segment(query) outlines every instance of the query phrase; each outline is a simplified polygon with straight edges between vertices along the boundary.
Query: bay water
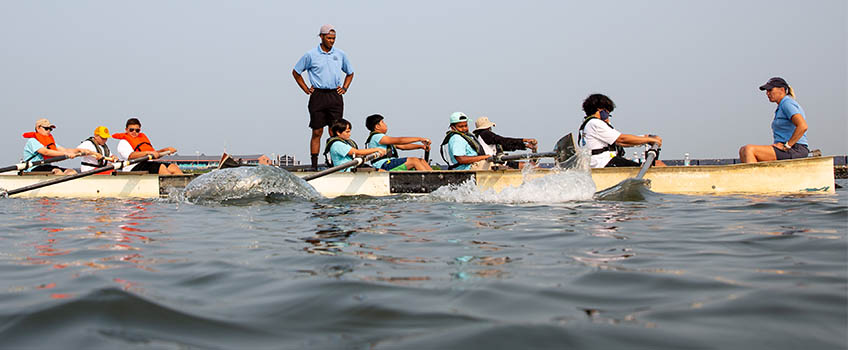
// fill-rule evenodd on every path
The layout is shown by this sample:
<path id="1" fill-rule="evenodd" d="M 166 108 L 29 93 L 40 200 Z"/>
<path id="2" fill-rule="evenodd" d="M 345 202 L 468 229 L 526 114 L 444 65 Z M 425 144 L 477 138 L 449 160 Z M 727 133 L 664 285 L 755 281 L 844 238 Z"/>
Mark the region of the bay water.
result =
<path id="1" fill-rule="evenodd" d="M 424 196 L 322 198 L 308 189 L 277 196 L 188 200 L 183 192 L 158 200 L 0 199 L 0 348 L 7 349 L 540 349 L 735 349 L 845 349 L 848 343 L 848 192 L 841 189 L 834 195 L 759 196 L 692 196 L 657 194 L 646 190 L 638 201 L 597 200 L 583 178 L 498 194 L 460 186 Z"/>

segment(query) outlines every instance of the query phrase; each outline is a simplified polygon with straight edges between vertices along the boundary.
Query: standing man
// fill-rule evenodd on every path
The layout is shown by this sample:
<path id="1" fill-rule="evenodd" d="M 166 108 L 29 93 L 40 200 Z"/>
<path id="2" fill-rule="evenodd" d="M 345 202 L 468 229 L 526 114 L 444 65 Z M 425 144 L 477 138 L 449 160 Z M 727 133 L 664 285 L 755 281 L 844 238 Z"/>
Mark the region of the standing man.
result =
<path id="1" fill-rule="evenodd" d="M 309 96 L 308 109 L 310 116 L 309 126 L 312 130 L 310 145 L 311 164 L 313 169 L 317 170 L 320 142 L 324 127 L 332 125 L 334 121 L 342 118 L 344 105 L 342 96 L 346 93 L 353 79 L 354 71 L 345 53 L 341 50 L 333 47 L 336 37 L 336 31 L 332 25 L 327 24 L 322 26 L 319 33 L 320 43 L 318 47 L 305 53 L 296 64 L 292 72 L 295 80 L 300 88 Z M 306 85 L 301 74 L 308 69 L 311 87 Z"/>

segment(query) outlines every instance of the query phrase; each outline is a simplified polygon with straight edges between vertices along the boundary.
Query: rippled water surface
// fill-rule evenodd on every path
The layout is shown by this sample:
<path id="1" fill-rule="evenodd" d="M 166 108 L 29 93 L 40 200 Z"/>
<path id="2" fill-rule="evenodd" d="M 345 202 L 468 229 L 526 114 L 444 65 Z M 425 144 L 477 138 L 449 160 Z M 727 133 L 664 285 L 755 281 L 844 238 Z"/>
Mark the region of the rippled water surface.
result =
<path id="1" fill-rule="evenodd" d="M 294 196 L 194 204 L 181 198 L 162 200 L 112 200 L 0 199 L 0 348 L 84 348 L 88 349 L 167 348 L 474 349 L 578 348 L 589 349 L 684 348 L 845 349 L 848 324 L 848 192 L 839 189 L 836 195 L 715 197 L 652 194 L 637 202 L 600 201 L 578 195 L 562 197 L 538 189 L 535 197 L 523 193 L 515 203 L 462 192 L 459 196 L 326 199 Z"/>

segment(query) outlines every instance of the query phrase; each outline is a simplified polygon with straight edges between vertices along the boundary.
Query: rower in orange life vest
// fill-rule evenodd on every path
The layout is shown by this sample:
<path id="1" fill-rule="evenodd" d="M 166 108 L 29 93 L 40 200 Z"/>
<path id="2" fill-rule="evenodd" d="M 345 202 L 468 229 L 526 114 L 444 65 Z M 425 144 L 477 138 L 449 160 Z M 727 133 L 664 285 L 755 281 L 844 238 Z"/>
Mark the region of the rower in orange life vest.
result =
<path id="1" fill-rule="evenodd" d="M 22 134 L 23 137 L 28 139 L 23 152 L 23 159 L 25 162 L 32 161 L 40 161 L 46 158 L 65 156 L 69 158 L 74 158 L 80 153 L 100 159 L 103 156 L 93 151 L 74 148 L 65 148 L 56 144 L 52 134 L 52 130 L 57 127 L 51 123 L 45 117 L 36 121 L 35 128 L 35 132 L 29 132 Z M 26 170 L 26 172 L 37 171 L 47 171 L 51 172 L 55 175 L 71 175 L 76 174 L 76 170 L 63 168 L 50 164 L 43 164 Z"/>
<path id="2" fill-rule="evenodd" d="M 160 158 L 160 152 L 170 151 L 176 153 L 176 148 L 168 147 L 159 150 L 155 150 L 150 141 L 144 133 L 141 133 L 141 122 L 136 118 L 129 118 L 126 123 L 126 133 L 121 133 L 111 134 L 112 138 L 120 140 L 117 146 L 117 152 L 122 160 L 133 159 L 149 155 L 153 155 L 154 158 Z M 172 174 L 184 174 L 176 164 L 146 160 L 123 169 L 125 171 L 146 171 L 151 174 L 167 175 Z"/>

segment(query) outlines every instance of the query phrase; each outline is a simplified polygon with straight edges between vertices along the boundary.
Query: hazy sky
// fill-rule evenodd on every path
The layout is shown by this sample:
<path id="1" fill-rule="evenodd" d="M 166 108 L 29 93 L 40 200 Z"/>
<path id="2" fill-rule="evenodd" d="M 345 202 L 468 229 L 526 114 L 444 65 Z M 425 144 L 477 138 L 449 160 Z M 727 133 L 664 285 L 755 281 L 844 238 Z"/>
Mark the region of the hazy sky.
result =
<path id="1" fill-rule="evenodd" d="M 353 138 L 361 144 L 367 135 L 363 119 L 374 112 L 386 115 L 390 136 L 425 136 L 440 142 L 452 112 L 461 110 L 473 118 L 485 115 L 497 124 L 494 130 L 503 136 L 536 137 L 546 151 L 564 134 L 576 131 L 582 119 L 581 102 L 589 93 L 605 93 L 618 104 L 611 122 L 624 133 L 656 133 L 665 139 L 661 158 L 678 159 L 687 151 L 695 158 L 734 158 L 742 144 L 771 144 L 770 125 L 775 107 L 757 87 L 773 76 L 782 76 L 793 86 L 807 115 L 809 145 L 831 155 L 848 153 L 848 87 L 848 8 L 845 1 L 559 1 L 313 1 L 0 1 L 0 116 L 2 123 L 0 166 L 18 162 L 24 143 L 20 133 L 33 130 L 35 119 L 46 117 L 59 126 L 54 133 L 60 145 L 74 147 L 100 124 L 121 132 L 128 117 L 137 116 L 156 147 L 175 146 L 182 154 L 259 153 L 292 154 L 308 162 L 308 100 L 290 76 L 296 60 L 318 44 L 317 32 L 322 24 L 332 23 L 338 31 L 336 46 L 348 53 L 356 75 L 345 100 L 345 115 L 353 124 Z M 405 155 L 420 156 L 420 150 Z"/>

